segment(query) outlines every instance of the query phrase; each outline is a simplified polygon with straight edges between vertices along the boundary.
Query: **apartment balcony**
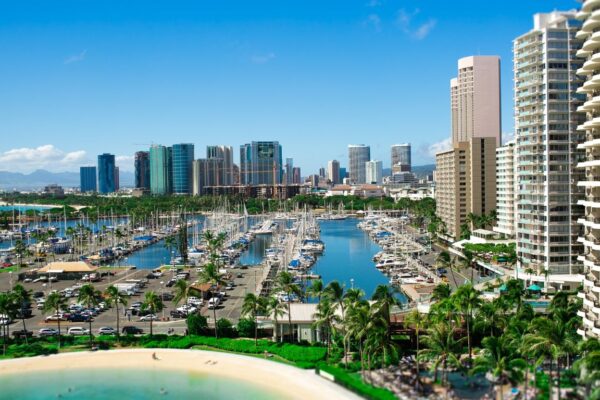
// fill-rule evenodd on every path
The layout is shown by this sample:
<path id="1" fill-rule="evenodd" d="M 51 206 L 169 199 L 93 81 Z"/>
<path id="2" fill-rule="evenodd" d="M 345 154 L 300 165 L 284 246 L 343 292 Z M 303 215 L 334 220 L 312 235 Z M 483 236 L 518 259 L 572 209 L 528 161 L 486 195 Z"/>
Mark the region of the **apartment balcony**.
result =
<path id="1" fill-rule="evenodd" d="M 581 8 L 580 12 L 589 13 L 591 13 L 593 9 L 599 6 L 600 6 L 600 0 L 588 0 L 584 2 Z"/>

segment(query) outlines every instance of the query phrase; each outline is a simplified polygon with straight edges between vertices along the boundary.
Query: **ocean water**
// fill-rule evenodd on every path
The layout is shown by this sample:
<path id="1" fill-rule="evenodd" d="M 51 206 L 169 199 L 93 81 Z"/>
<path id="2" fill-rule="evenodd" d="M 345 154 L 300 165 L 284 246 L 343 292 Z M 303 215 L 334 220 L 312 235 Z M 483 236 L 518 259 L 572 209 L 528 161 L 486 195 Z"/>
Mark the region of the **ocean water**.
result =
<path id="1" fill-rule="evenodd" d="M 4 399 L 34 400 L 61 399 L 110 400 L 123 399 L 135 400 L 142 399 L 200 399 L 207 400 L 228 399 L 256 399 L 267 400 L 281 398 L 259 386 L 239 381 L 234 381 L 214 375 L 164 370 L 146 370 L 142 367 L 136 370 L 115 368 L 107 369 L 95 369 L 67 371 L 52 371 L 12 374 L 0 376 L 0 397 Z"/>
<path id="2" fill-rule="evenodd" d="M 312 269 L 315 274 L 320 274 L 324 284 L 337 280 L 347 288 L 353 287 L 362 289 L 369 299 L 379 284 L 389 284 L 389 278 L 375 268 L 372 258 L 381 248 L 370 239 L 368 235 L 357 227 L 358 220 L 350 218 L 345 220 L 320 221 L 321 233 L 321 239 L 325 244 L 325 253 L 319 257 Z M 405 296 L 398 292 L 399 300 L 406 301 Z"/>

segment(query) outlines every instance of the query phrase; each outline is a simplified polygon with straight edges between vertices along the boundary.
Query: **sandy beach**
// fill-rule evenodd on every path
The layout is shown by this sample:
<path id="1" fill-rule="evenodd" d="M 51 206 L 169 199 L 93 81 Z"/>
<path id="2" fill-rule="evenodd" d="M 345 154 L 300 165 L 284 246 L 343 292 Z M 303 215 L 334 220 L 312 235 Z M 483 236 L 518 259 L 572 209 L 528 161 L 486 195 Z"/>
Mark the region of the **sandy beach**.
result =
<path id="1" fill-rule="evenodd" d="M 304 370 L 283 364 L 258 358 L 226 353 L 196 350 L 154 349 L 130 349 L 105 351 L 68 353 L 56 355 L 6 360 L 0 362 L 0 374 L 17 374 L 21 371 L 38 372 L 61 369 L 66 371 L 79 369 L 126 368 L 166 369 L 211 374 L 226 378 L 245 381 L 262 387 L 286 399 L 346 399 L 359 400 L 358 396 L 308 370 Z M 157 360 L 153 359 L 153 353 L 156 353 Z"/>
<path id="2" fill-rule="evenodd" d="M 34 204 L 14 203 L 16 204 L 9 203 L 2 201 L 0 201 L 0 206 L 5 206 L 26 207 L 37 207 L 58 208 L 62 208 L 63 206 L 55 204 Z M 83 208 L 85 208 L 85 206 L 81 205 L 72 205 L 68 206 L 71 207 L 77 210 L 79 210 Z"/>

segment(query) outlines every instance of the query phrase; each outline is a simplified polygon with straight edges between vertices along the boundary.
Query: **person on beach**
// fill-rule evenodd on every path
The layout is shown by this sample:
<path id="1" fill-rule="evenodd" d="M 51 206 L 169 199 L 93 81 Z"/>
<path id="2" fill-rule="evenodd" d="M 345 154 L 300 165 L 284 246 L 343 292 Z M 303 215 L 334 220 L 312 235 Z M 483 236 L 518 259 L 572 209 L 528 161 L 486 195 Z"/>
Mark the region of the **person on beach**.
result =
<path id="1" fill-rule="evenodd" d="M 160 359 L 156 356 L 156 352 L 153 352 L 152 356 L 153 360 L 158 360 Z"/>

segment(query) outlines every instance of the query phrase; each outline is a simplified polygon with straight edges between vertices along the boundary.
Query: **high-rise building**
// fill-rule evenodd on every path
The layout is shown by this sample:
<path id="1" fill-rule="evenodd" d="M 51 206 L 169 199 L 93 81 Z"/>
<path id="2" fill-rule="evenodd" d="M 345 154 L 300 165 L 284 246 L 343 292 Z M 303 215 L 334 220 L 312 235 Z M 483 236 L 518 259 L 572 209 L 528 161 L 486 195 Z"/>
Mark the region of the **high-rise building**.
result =
<path id="1" fill-rule="evenodd" d="M 548 14 L 535 14 L 533 29 L 514 40 L 515 121 L 517 176 L 517 211 L 516 215 L 517 267 L 520 275 L 550 291 L 550 287 L 557 289 L 575 289 L 581 282 L 577 275 L 581 273 L 582 262 L 576 258 L 583 253 L 583 245 L 577 241 L 582 229 L 576 220 L 584 215 L 583 208 L 578 202 L 584 198 L 584 187 L 577 186 L 577 181 L 584 180 L 584 170 L 576 168 L 577 162 L 585 156 L 585 150 L 577 146 L 585 141 L 585 133 L 577 128 L 585 121 L 585 114 L 576 111 L 584 96 L 576 92 L 583 82 L 575 73 L 584 62 L 575 56 L 583 41 L 575 37 L 581 23 L 575 20 L 575 12 L 553 12 Z"/>
<path id="2" fill-rule="evenodd" d="M 234 180 L 233 153 L 233 148 L 230 146 L 220 145 L 215 146 L 207 146 L 207 153 L 206 158 L 209 159 L 223 160 L 222 169 L 218 173 L 218 183 L 214 186 L 229 186 L 234 184 Z"/>
<path id="3" fill-rule="evenodd" d="M 371 184 L 381 184 L 383 175 L 382 171 L 383 169 L 382 165 L 382 161 L 371 160 L 365 163 L 366 177 L 366 183 Z"/>
<path id="4" fill-rule="evenodd" d="M 254 141 L 240 146 L 240 173 L 242 185 L 266 185 L 281 184 L 283 172 L 282 167 L 282 148 L 278 141 Z"/>
<path id="5" fill-rule="evenodd" d="M 391 146 L 391 162 L 392 174 L 403 172 L 410 172 L 412 167 L 411 160 L 411 146 L 409 142 L 404 144 L 396 144 Z"/>
<path id="6" fill-rule="evenodd" d="M 171 173 L 172 169 L 171 164 L 171 149 L 161 145 L 152 145 L 149 151 L 150 171 L 150 189 L 152 194 L 157 195 L 162 195 L 169 194 L 171 190 Z"/>
<path id="7" fill-rule="evenodd" d="M 139 189 L 150 190 L 150 163 L 149 152 L 145 151 L 139 151 L 135 153 L 134 163 L 135 171 L 135 188 Z"/>
<path id="8" fill-rule="evenodd" d="M 301 171 L 300 167 L 293 167 L 292 173 L 293 177 L 292 182 L 294 184 L 302 184 Z"/>
<path id="9" fill-rule="evenodd" d="M 118 166 L 115 166 L 114 171 L 114 188 L 115 192 L 118 192 L 120 188 L 120 170 Z"/>
<path id="10" fill-rule="evenodd" d="M 194 159 L 194 145 L 190 143 L 185 143 L 181 144 L 174 144 L 172 147 L 172 190 L 174 194 L 192 194 L 193 163 Z"/>
<path id="11" fill-rule="evenodd" d="M 457 239 L 461 236 L 468 214 L 484 215 L 496 208 L 496 148 L 501 142 L 500 77 L 500 61 L 498 56 L 471 56 L 458 60 L 458 77 L 450 80 L 452 131 L 452 149 L 436 154 L 436 210 L 446 227 L 447 233 L 452 239 Z"/>
<path id="12" fill-rule="evenodd" d="M 515 229 L 516 197 L 516 177 L 515 146 L 515 141 L 513 140 L 508 142 L 504 145 L 496 149 L 496 203 L 497 223 L 493 230 L 513 238 L 516 232 Z"/>
<path id="13" fill-rule="evenodd" d="M 332 184 L 338 184 L 341 182 L 340 177 L 340 166 L 339 161 L 335 160 L 331 160 L 328 162 L 327 175 L 328 179 L 330 180 Z"/>
<path id="14" fill-rule="evenodd" d="M 576 72 L 578 76 L 583 76 L 587 79 L 583 86 L 578 89 L 576 93 L 586 95 L 586 101 L 576 110 L 586 112 L 586 122 L 577 129 L 585 131 L 584 141 L 577 147 L 585 153 L 585 158 L 578 165 L 579 169 L 584 172 L 578 183 L 578 187 L 585 190 L 585 197 L 577 202 L 584 207 L 584 216 L 578 220 L 583 231 L 580 235 L 578 241 L 584 245 L 584 250 L 577 260 L 583 263 L 583 288 L 578 295 L 583 300 L 582 309 L 577 313 L 584 320 L 578 333 L 586 338 L 600 338 L 600 158 L 600 124 L 597 117 L 600 113 L 600 106 L 597 102 L 597 98 L 600 94 L 600 90 L 597 83 L 600 79 L 599 65 L 597 55 L 600 48 L 600 42 L 596 42 L 600 1 L 596 0 L 585 0 L 577 17 L 584 21 L 582 27 L 575 35 L 575 39 L 584 41 L 583 46 L 576 54 L 585 62 Z M 574 69 L 569 69 L 567 73 L 572 74 Z M 572 29 L 568 32 L 572 36 Z"/>
<path id="15" fill-rule="evenodd" d="M 319 170 L 319 174 L 317 175 L 321 178 L 325 178 L 326 176 L 326 169 L 324 167 L 320 167 Z"/>
<path id="16" fill-rule="evenodd" d="M 293 180 L 293 171 L 294 165 L 293 158 L 286 158 L 285 169 L 285 183 L 290 184 L 294 183 Z"/>
<path id="17" fill-rule="evenodd" d="M 366 183 L 366 171 L 365 166 L 367 161 L 370 161 L 370 147 L 363 144 L 359 144 L 357 145 L 348 145 L 349 159 L 349 176 L 351 184 L 362 184 Z"/>
<path id="18" fill-rule="evenodd" d="M 341 167 L 341 165 L 339 171 L 340 179 L 340 183 L 343 182 L 344 179 L 348 177 L 348 175 L 346 167 Z"/>
<path id="19" fill-rule="evenodd" d="M 459 59 L 458 64 L 458 76 L 451 80 L 451 107 L 452 129 L 452 142 L 456 143 L 469 140 L 474 137 L 496 137 L 497 146 L 501 145 L 501 117 L 499 112 L 500 108 L 500 60 L 498 56 L 472 56 Z"/>
<path id="20" fill-rule="evenodd" d="M 224 169 L 224 159 L 220 158 L 211 158 L 207 159 L 198 159 L 193 162 L 193 195 L 203 195 L 205 187 L 214 186 L 224 186 L 221 182 L 223 176 L 222 172 Z"/>
<path id="21" fill-rule="evenodd" d="M 98 192 L 102 194 L 112 193 L 115 192 L 115 156 L 112 154 L 105 153 L 98 156 Z"/>
<path id="22" fill-rule="evenodd" d="M 97 192 L 97 170 L 95 166 L 81 166 L 80 169 L 80 190 L 82 193 L 89 192 Z"/>

